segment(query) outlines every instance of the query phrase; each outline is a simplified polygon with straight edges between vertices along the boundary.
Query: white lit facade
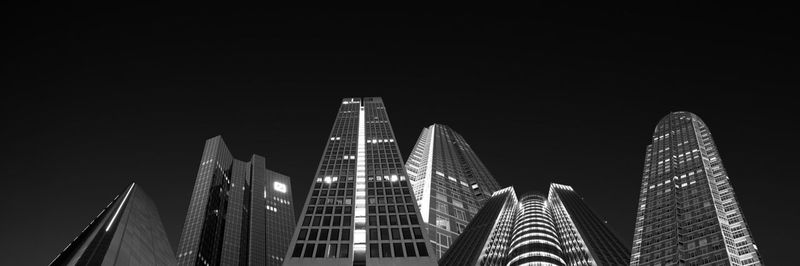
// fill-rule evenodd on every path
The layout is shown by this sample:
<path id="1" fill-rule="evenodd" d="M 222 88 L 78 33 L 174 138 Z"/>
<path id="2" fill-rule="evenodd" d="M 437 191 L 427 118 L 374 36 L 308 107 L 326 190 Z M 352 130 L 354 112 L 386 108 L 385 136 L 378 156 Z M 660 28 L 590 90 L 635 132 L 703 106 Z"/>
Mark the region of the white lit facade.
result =
<path id="1" fill-rule="evenodd" d="M 492 195 L 468 225 L 464 231 L 438 263 L 443 266 L 479 265 L 486 266 L 509 266 L 532 265 L 575 266 L 626 265 L 630 255 L 629 250 L 610 229 L 588 207 L 577 193 L 569 186 L 558 184 L 551 184 L 549 194 L 542 194 L 531 192 L 525 193 L 518 198 L 512 186 L 499 190 Z"/>
<path id="2" fill-rule="evenodd" d="M 639 200 L 630 265 L 762 265 L 760 256 L 747 225 L 714 141 L 706 124 L 697 116 L 688 112 L 674 112 L 663 118 L 658 124 L 652 136 L 652 142 L 647 148 Z"/>
<path id="3" fill-rule="evenodd" d="M 429 234 L 436 258 L 441 257 L 466 226 L 481 207 L 484 201 L 500 188 L 498 184 L 462 136 L 445 125 L 433 124 L 423 130 L 405 166 L 411 180 L 417 201 L 422 214 L 422 219 L 430 225 Z"/>

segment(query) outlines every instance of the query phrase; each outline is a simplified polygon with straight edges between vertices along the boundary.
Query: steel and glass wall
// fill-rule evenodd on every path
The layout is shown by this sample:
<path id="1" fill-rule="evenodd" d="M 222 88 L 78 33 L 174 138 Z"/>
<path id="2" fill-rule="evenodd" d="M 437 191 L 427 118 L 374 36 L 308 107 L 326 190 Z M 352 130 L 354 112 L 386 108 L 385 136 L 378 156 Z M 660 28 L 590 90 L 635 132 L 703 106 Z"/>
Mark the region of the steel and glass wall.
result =
<path id="1" fill-rule="evenodd" d="M 497 190 L 486 202 L 453 244 L 454 248 L 445 253 L 439 261 L 439 265 L 443 266 L 478 265 L 504 265 L 507 257 L 511 237 L 518 211 L 518 201 L 513 187 Z"/>
<path id="2" fill-rule="evenodd" d="M 470 221 L 484 203 L 496 190 L 500 189 L 499 185 L 461 135 L 445 125 L 436 124 L 424 128 L 405 167 L 410 177 L 419 207 L 422 213 L 422 219 L 430 225 L 428 234 L 434 247 L 434 253 L 437 258 L 441 257 Z"/>
<path id="3" fill-rule="evenodd" d="M 343 99 L 299 220 L 285 261 L 286 265 L 435 265 L 435 259 L 431 256 L 428 240 L 423 233 L 424 226 L 419 211 L 385 107 L 381 98 L 347 98 Z"/>
<path id="4" fill-rule="evenodd" d="M 487 202 L 440 261 L 440 265 L 562 265 L 579 266 L 608 265 L 625 265 L 630 254 L 608 227 L 591 210 L 571 187 L 558 184 L 551 184 L 549 194 L 527 193 L 521 196 L 518 202 L 512 187 L 497 191 Z"/>
<path id="5" fill-rule="evenodd" d="M 698 116 L 688 112 L 673 112 L 664 117 L 657 125 L 652 136 L 652 143 L 647 147 L 635 227 L 632 253 L 630 265 L 761 265 L 762 261 L 735 196 L 730 181 L 708 127 Z"/>
<path id="6" fill-rule="evenodd" d="M 630 256 L 630 248 L 625 246 L 618 237 L 596 213 L 584 202 L 582 197 L 570 186 L 553 183 L 550 187 L 548 199 L 548 205 L 560 236 L 563 249 L 563 256 L 569 265 L 626 265 Z"/>
<path id="7" fill-rule="evenodd" d="M 234 159 L 221 137 L 217 136 L 206 141 L 205 149 L 202 157 L 178 249 L 178 265 L 281 265 L 294 224 L 294 216 L 291 204 L 290 183 L 288 177 L 267 170 L 265 158 L 254 154 L 249 162 Z"/>
<path id="8" fill-rule="evenodd" d="M 132 183 L 127 189 L 104 208 L 98 216 L 52 261 L 50 265 L 149 265 L 168 266 L 175 265 L 176 260 L 156 207 L 152 201 L 138 185 Z"/>

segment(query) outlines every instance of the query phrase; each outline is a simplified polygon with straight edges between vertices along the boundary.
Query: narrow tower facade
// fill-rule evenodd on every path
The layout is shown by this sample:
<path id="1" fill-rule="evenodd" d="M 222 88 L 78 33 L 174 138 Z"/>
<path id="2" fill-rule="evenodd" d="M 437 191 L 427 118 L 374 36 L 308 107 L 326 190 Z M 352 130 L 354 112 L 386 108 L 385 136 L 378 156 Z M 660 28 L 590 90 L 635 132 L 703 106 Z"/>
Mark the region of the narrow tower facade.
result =
<path id="1" fill-rule="evenodd" d="M 234 158 L 220 136 L 207 140 L 195 183 L 178 250 L 178 265 L 281 265 L 283 260 L 295 222 L 291 194 L 291 185 L 288 177 L 266 169 L 265 157 L 253 155 L 250 161 L 241 161 Z"/>
<path id="2" fill-rule="evenodd" d="M 501 187 L 486 168 L 472 149 L 462 136 L 447 126 L 439 124 L 433 124 L 423 130 L 405 166 L 410 178 L 423 220 L 430 225 L 428 233 L 436 257 L 440 258 L 463 230 L 489 197 Z"/>
<path id="3" fill-rule="evenodd" d="M 697 115 L 687 112 L 673 112 L 664 117 L 657 125 L 652 136 L 652 143 L 647 147 L 635 227 L 630 265 L 762 265 L 762 261 L 740 208 L 717 148 L 706 124 Z"/>
<path id="4" fill-rule="evenodd" d="M 435 265 L 436 261 L 430 254 L 429 242 L 423 231 L 426 225 L 422 221 L 385 106 L 379 97 L 362 98 L 344 98 L 341 104 L 319 165 L 285 259 L 285 265 Z"/>
<path id="5" fill-rule="evenodd" d="M 50 265 L 101 265 L 105 266 L 124 265 L 143 265 L 166 266 L 175 265 L 176 259 L 168 239 L 155 204 L 146 194 L 142 188 L 134 183 L 108 204 L 93 221 L 52 261 Z"/>

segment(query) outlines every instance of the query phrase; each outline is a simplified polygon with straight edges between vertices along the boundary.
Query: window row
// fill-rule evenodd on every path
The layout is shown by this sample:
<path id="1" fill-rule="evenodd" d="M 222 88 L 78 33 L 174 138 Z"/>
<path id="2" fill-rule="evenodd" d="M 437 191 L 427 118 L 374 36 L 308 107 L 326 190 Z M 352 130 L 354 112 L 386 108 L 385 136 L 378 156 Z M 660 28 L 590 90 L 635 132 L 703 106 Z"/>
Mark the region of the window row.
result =
<path id="1" fill-rule="evenodd" d="M 333 241 L 340 241 L 338 240 L 349 241 L 350 239 L 350 229 L 301 229 L 298 235 L 297 240 L 302 240 L 317 241 L 315 240 L 324 241 L 328 240 Z"/>
<path id="2" fill-rule="evenodd" d="M 369 229 L 369 240 L 412 240 L 414 239 L 419 240 L 423 240 L 423 235 L 421 230 L 418 226 L 414 228 L 379 228 L 381 229 L 373 228 Z"/>
<path id="3" fill-rule="evenodd" d="M 416 225 L 420 223 L 415 213 L 410 215 L 377 215 L 379 216 L 370 215 L 368 219 L 368 224 L 371 226 L 383 225 L 381 226 L 390 225 Z"/>
<path id="4" fill-rule="evenodd" d="M 410 205 L 399 205 L 395 206 L 391 205 L 387 206 L 368 206 L 368 209 L 370 214 L 381 213 L 381 214 L 386 213 L 415 213 L 414 208 L 412 204 L 408 204 Z"/>
<path id="5" fill-rule="evenodd" d="M 348 258 L 350 254 L 350 244 L 319 244 L 309 243 L 304 245 L 303 243 L 299 243 L 295 245 L 292 253 L 292 257 L 299 257 L 312 258 L 310 257 L 322 258 L 326 257 L 331 258 Z M 314 251 L 316 246 L 316 252 Z"/>
<path id="6" fill-rule="evenodd" d="M 427 257 L 428 253 L 424 242 L 418 242 L 414 243 L 392 243 L 370 244 L 370 257 L 376 258 L 381 257 L 387 258 L 390 257 L 416 257 L 417 255 L 421 257 Z M 405 252 L 403 251 L 405 246 Z"/>
<path id="7" fill-rule="evenodd" d="M 312 191 L 312 196 L 351 196 L 353 195 L 353 191 L 354 190 L 350 189 L 345 190 L 341 189 L 338 190 L 334 189 L 329 190 L 325 189 L 319 190 L 321 189 L 316 189 Z"/>
<path id="8" fill-rule="evenodd" d="M 313 218 L 309 215 L 305 216 L 303 221 L 302 226 L 350 226 L 352 221 L 351 216 L 314 216 Z"/>

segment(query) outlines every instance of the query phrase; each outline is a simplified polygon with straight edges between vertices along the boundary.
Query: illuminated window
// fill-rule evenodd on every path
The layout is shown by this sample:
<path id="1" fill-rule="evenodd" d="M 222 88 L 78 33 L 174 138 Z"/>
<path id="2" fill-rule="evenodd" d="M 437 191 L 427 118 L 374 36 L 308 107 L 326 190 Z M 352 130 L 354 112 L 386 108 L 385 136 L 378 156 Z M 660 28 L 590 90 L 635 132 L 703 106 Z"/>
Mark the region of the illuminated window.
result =
<path id="1" fill-rule="evenodd" d="M 286 193 L 287 192 L 287 188 L 286 185 L 280 182 L 275 181 L 273 185 L 274 190 L 282 193 Z"/>

